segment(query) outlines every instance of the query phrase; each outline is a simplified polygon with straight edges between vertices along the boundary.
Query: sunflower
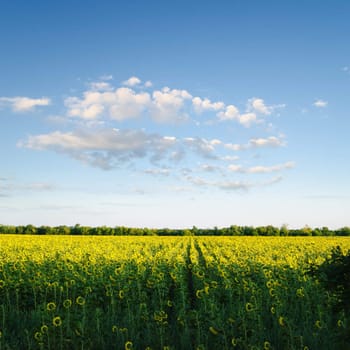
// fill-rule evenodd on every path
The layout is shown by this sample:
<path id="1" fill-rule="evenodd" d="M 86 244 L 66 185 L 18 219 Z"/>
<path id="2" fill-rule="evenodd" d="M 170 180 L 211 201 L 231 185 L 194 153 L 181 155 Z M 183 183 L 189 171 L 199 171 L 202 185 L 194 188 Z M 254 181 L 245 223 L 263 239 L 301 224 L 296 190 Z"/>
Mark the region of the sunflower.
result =
<path id="1" fill-rule="evenodd" d="M 52 322 L 55 327 L 60 327 L 62 325 L 62 321 L 60 317 L 58 316 L 57 316 L 53 318 Z"/>
<path id="2" fill-rule="evenodd" d="M 81 297 L 83 296 L 79 296 L 76 298 L 76 302 L 77 304 L 82 306 L 85 305 L 85 298 Z"/>

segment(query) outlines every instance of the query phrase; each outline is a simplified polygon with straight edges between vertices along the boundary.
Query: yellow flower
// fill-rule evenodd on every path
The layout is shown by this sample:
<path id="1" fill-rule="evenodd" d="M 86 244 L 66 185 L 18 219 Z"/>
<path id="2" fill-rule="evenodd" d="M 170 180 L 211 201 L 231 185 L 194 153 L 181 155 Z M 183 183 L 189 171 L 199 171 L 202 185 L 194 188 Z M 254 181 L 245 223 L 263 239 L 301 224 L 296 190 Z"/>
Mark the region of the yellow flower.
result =
<path id="1" fill-rule="evenodd" d="M 37 341 L 42 341 L 42 333 L 40 332 L 35 332 L 34 337 Z"/>
<path id="2" fill-rule="evenodd" d="M 210 283 L 212 288 L 217 288 L 218 286 L 218 285 L 217 281 L 211 281 L 211 283 Z"/>
<path id="3" fill-rule="evenodd" d="M 301 298 L 304 297 L 304 292 L 303 288 L 299 288 L 298 290 L 297 288 L 296 295 Z"/>
<path id="4" fill-rule="evenodd" d="M 81 306 L 85 304 L 85 300 L 82 296 L 78 296 L 76 299 L 76 303 L 79 305 L 81 305 Z"/>
<path id="5" fill-rule="evenodd" d="M 211 326 L 210 328 L 209 326 L 209 330 L 212 334 L 217 335 L 219 334 L 219 331 L 215 328 Z"/>
<path id="6" fill-rule="evenodd" d="M 340 327 L 344 326 L 343 325 L 342 319 L 341 321 L 340 318 L 337 322 L 337 326 Z"/>
<path id="7" fill-rule="evenodd" d="M 118 331 L 118 327 L 115 325 L 113 325 L 112 328 L 112 332 L 115 333 Z"/>
<path id="8" fill-rule="evenodd" d="M 284 319 L 281 315 L 278 320 L 278 321 L 280 325 L 280 326 L 284 326 L 285 324 L 285 323 Z"/>
<path id="9" fill-rule="evenodd" d="M 205 275 L 203 271 L 202 270 L 198 270 L 196 274 L 198 278 L 202 279 L 202 277 L 203 279 Z"/>
<path id="10" fill-rule="evenodd" d="M 245 307 L 247 312 L 250 312 L 254 310 L 254 308 L 252 304 L 248 302 L 249 303 L 246 303 Z"/>
<path id="11" fill-rule="evenodd" d="M 120 290 L 118 294 L 119 298 L 122 299 L 124 298 L 124 291 L 122 290 Z"/>
<path id="12" fill-rule="evenodd" d="M 40 332 L 44 334 L 48 332 L 48 326 L 46 325 L 42 325 L 40 329 L 42 331 Z"/>
<path id="13" fill-rule="evenodd" d="M 276 295 L 275 289 L 271 288 L 270 290 L 269 288 L 269 293 L 271 297 L 277 296 Z"/>
<path id="14" fill-rule="evenodd" d="M 131 350 L 133 346 L 133 343 L 131 341 L 127 341 L 125 344 L 125 350 Z"/>
<path id="15" fill-rule="evenodd" d="M 72 301 L 70 299 L 66 299 L 65 301 L 64 299 L 63 306 L 66 308 L 70 308 L 72 304 Z"/>
<path id="16" fill-rule="evenodd" d="M 269 289 L 273 287 L 274 285 L 273 281 L 271 280 L 269 280 L 266 284 L 267 288 Z"/>
<path id="17" fill-rule="evenodd" d="M 53 302 L 49 302 L 47 305 L 47 311 L 54 311 L 56 308 L 56 304 Z"/>
<path id="18" fill-rule="evenodd" d="M 321 321 L 319 320 L 318 319 L 315 323 L 316 328 L 321 329 L 322 327 Z"/>
<path id="19" fill-rule="evenodd" d="M 55 327 L 60 327 L 62 325 L 62 321 L 60 317 L 58 316 L 57 316 L 53 318 L 52 322 Z"/>
<path id="20" fill-rule="evenodd" d="M 273 306 L 270 308 L 270 312 L 273 314 L 275 314 L 276 311 L 274 307 Z"/>
<path id="21" fill-rule="evenodd" d="M 271 349 L 271 345 L 270 342 L 266 341 L 264 343 L 264 347 L 263 348 L 264 350 L 268 350 Z"/>

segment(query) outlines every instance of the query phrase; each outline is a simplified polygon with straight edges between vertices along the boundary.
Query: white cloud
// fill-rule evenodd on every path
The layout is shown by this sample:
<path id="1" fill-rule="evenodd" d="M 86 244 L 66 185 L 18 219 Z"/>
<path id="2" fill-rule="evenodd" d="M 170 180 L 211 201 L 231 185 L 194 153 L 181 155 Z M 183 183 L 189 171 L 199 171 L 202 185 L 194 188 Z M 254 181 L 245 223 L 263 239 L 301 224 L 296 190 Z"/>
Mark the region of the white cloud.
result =
<path id="1" fill-rule="evenodd" d="M 228 166 L 228 169 L 233 172 L 242 172 L 242 168 L 243 169 L 241 165 L 232 164 Z"/>
<path id="2" fill-rule="evenodd" d="M 217 115 L 219 119 L 223 121 L 228 120 L 239 120 L 239 118 L 240 114 L 238 108 L 233 105 L 228 105 L 225 110 L 223 113 L 223 111 L 218 113 Z"/>
<path id="3" fill-rule="evenodd" d="M 249 148 L 269 147 L 279 147 L 287 145 L 286 144 L 282 137 L 270 136 L 266 138 L 254 138 L 250 140 L 249 141 Z"/>
<path id="4" fill-rule="evenodd" d="M 172 89 L 165 87 L 161 90 L 157 90 L 153 92 L 152 97 L 152 104 L 150 110 L 151 116 L 154 121 L 162 123 L 170 122 L 171 123 L 185 121 L 188 117 L 188 115 L 184 108 L 185 101 L 190 99 L 193 97 L 185 90 Z"/>
<path id="5" fill-rule="evenodd" d="M 283 178 L 280 174 L 279 176 L 274 177 L 266 181 L 260 183 L 260 186 L 269 186 L 280 182 L 280 180 L 281 182 Z"/>
<path id="6" fill-rule="evenodd" d="M 257 118 L 256 114 L 252 112 L 248 112 L 243 114 L 240 114 L 239 110 L 233 105 L 228 105 L 225 110 L 218 113 L 217 112 L 217 116 L 221 122 L 222 121 L 234 120 L 236 121 L 245 127 L 248 127 L 252 125 L 250 124 L 258 123 L 260 122 Z"/>
<path id="7" fill-rule="evenodd" d="M 263 138 L 251 138 L 247 144 L 236 144 L 228 143 L 223 146 L 227 149 L 229 149 L 234 151 L 238 151 L 252 149 L 264 147 L 281 147 L 286 145 L 285 140 L 284 142 L 283 137 L 269 136 L 271 137 Z"/>
<path id="8" fill-rule="evenodd" d="M 136 93 L 132 90 L 127 88 L 118 88 L 115 93 L 115 103 L 110 108 L 110 116 L 114 119 L 119 121 L 127 119 L 140 117 L 142 113 L 146 110 L 150 102 L 150 97 L 148 93 Z"/>
<path id="9" fill-rule="evenodd" d="M 240 115 L 238 120 L 240 124 L 241 124 L 246 127 L 249 127 L 252 123 L 256 123 L 258 122 L 257 117 L 255 113 L 247 113 Z"/>
<path id="10" fill-rule="evenodd" d="M 250 188 L 254 186 L 253 184 L 247 182 L 241 181 L 223 181 L 225 182 L 220 182 L 215 185 L 220 188 L 220 189 L 232 191 L 235 190 L 242 190 L 246 191 Z"/>
<path id="11" fill-rule="evenodd" d="M 229 162 L 236 161 L 240 159 L 238 156 L 233 156 L 227 155 L 225 156 L 224 156 L 220 158 L 221 160 Z"/>
<path id="12" fill-rule="evenodd" d="M 193 151 L 198 154 L 205 158 L 216 159 L 219 157 L 214 152 L 215 150 L 215 142 L 209 141 L 203 138 L 193 138 L 189 137 L 184 139 L 185 144 Z"/>
<path id="13" fill-rule="evenodd" d="M 147 174 L 155 175 L 159 175 L 168 176 L 170 173 L 170 169 L 164 168 L 154 168 L 150 169 L 146 169 L 144 172 Z"/>
<path id="14" fill-rule="evenodd" d="M 131 77 L 127 80 L 122 82 L 122 84 L 130 87 L 133 87 L 137 85 L 141 84 L 141 80 L 138 78 L 134 76 Z"/>
<path id="15" fill-rule="evenodd" d="M 162 123 L 174 123 L 184 121 L 189 117 L 185 107 L 185 102 L 193 97 L 185 90 L 170 89 L 166 87 L 161 90 L 157 90 L 153 91 L 152 96 L 147 92 L 135 92 L 132 88 L 120 87 L 113 91 L 103 91 L 93 90 L 85 91 L 82 98 L 74 97 L 70 97 L 65 100 L 65 105 L 68 109 L 67 114 L 71 117 L 76 117 L 87 120 L 97 119 L 104 115 L 112 119 L 119 121 L 141 117 L 144 113 L 149 115 L 155 122 Z M 101 85 L 106 83 L 94 83 L 93 87 L 101 88 L 100 87 L 106 88 L 109 86 Z"/>
<path id="16" fill-rule="evenodd" d="M 244 190 L 257 186 L 267 185 L 269 182 L 251 183 L 230 178 L 236 176 L 240 180 L 249 174 L 262 174 L 276 172 L 293 167 L 294 163 L 290 162 L 269 166 L 258 166 L 248 167 L 233 163 L 239 159 L 230 151 L 251 150 L 264 147 L 280 147 L 285 145 L 284 135 L 252 138 L 245 144 L 226 143 L 216 137 L 221 134 L 222 124 L 215 130 L 218 121 L 233 121 L 246 128 L 264 121 L 264 117 L 283 105 L 266 105 L 263 99 L 259 98 L 248 99 L 245 111 L 241 113 L 235 105 L 200 97 L 194 97 L 186 90 L 166 87 L 159 89 L 152 88 L 151 81 L 142 82 L 138 77 L 132 77 L 123 82 L 124 86 L 116 87 L 110 82 L 113 76 L 103 76 L 97 81 L 88 83 L 88 89 L 80 95 L 68 97 L 64 101 L 66 109 L 66 120 L 65 127 L 74 126 L 75 130 L 65 131 L 60 130 L 53 132 L 30 136 L 26 140 L 18 142 L 18 146 L 38 150 L 48 150 L 66 155 L 89 165 L 103 169 L 126 167 L 132 169 L 139 174 L 160 175 L 184 179 L 191 184 L 227 190 Z M 193 127 L 195 119 L 189 119 L 196 114 L 206 113 L 197 131 L 202 131 L 206 134 L 183 138 L 183 128 L 177 135 L 175 127 L 182 122 L 190 120 Z M 166 136 L 156 133 L 151 133 L 140 128 L 145 127 L 149 130 L 157 130 L 155 123 L 164 123 L 173 124 L 173 129 L 160 127 L 167 131 Z M 124 129 L 119 126 L 122 121 L 139 118 L 140 129 Z M 31 103 L 22 101 L 22 110 L 33 108 L 44 103 L 31 98 Z M 208 130 L 207 115 L 210 111 L 216 118 Z M 14 105 L 18 101 L 1 99 L 0 102 Z M 190 177 L 197 172 L 204 178 Z M 174 136 L 168 134 L 169 130 L 174 130 Z M 129 126 L 134 123 L 124 123 Z M 272 183 L 277 180 L 268 180 Z"/>
<path id="17" fill-rule="evenodd" d="M 326 107 L 328 104 L 328 102 L 321 99 L 317 99 L 313 104 L 315 107 L 322 108 Z"/>
<path id="18" fill-rule="evenodd" d="M 267 107 L 265 104 L 263 99 L 259 98 L 253 98 L 248 101 L 248 110 L 253 110 L 259 113 L 267 115 L 271 114 L 271 108 Z"/>
<path id="19" fill-rule="evenodd" d="M 210 139 L 210 144 L 214 146 L 221 145 L 222 143 L 222 141 L 217 139 L 212 139 L 211 141 Z"/>
<path id="20" fill-rule="evenodd" d="M 249 168 L 247 170 L 248 173 L 267 173 L 280 171 L 282 170 L 294 168 L 295 164 L 294 162 L 287 162 L 283 164 L 279 164 L 271 166 L 257 166 Z"/>
<path id="21" fill-rule="evenodd" d="M 194 97 L 192 100 L 193 105 L 195 112 L 199 114 L 204 112 L 212 110 L 213 111 L 217 111 L 222 110 L 225 106 L 226 105 L 222 102 L 221 101 L 217 102 L 211 102 L 208 98 L 202 99 L 199 97 Z"/>
<path id="22" fill-rule="evenodd" d="M 24 112 L 32 110 L 37 106 L 46 106 L 50 104 L 51 100 L 48 98 L 43 97 L 38 99 L 35 99 L 27 97 L 0 97 L 0 104 L 9 105 L 12 109 L 13 111 L 18 112 Z"/>
<path id="23" fill-rule="evenodd" d="M 64 132 L 57 131 L 47 134 L 31 136 L 25 141 L 19 142 L 17 146 L 40 150 L 52 150 L 60 153 L 64 153 L 74 158 L 103 169 L 109 169 L 116 167 L 122 163 L 129 162 L 135 159 L 148 157 L 152 161 L 156 161 L 169 158 L 169 153 L 177 143 L 176 139 L 165 137 L 155 134 L 148 134 L 141 130 L 99 129 L 101 130 L 81 130 L 73 132 Z"/>
<path id="24" fill-rule="evenodd" d="M 127 119 L 140 117 L 140 116 L 146 109 L 150 102 L 150 95 L 145 92 L 137 93 L 129 88 L 121 87 L 112 92 L 110 91 L 103 92 L 97 91 L 86 91 L 84 94 L 82 99 L 75 97 L 70 97 L 65 100 L 65 105 L 68 109 L 68 115 L 72 117 L 77 117 L 89 120 L 99 118 L 104 111 L 111 119 L 114 119 L 120 121 Z"/>
<path id="25" fill-rule="evenodd" d="M 23 183 L 7 178 L 0 178 L 0 197 L 8 197 L 18 193 L 22 193 L 23 191 L 30 192 L 36 192 L 51 191 L 56 189 L 56 186 L 52 184 L 43 182 Z"/>
<path id="26" fill-rule="evenodd" d="M 247 191 L 254 187 L 262 187 L 271 185 L 281 181 L 282 177 L 280 176 L 269 179 L 263 182 L 252 182 L 236 180 L 212 181 L 199 177 L 195 177 L 187 176 L 186 179 L 187 181 L 196 186 L 203 187 L 212 187 L 227 191 Z"/>
<path id="27" fill-rule="evenodd" d="M 96 91 L 109 91 L 113 90 L 113 87 L 110 85 L 111 84 L 104 81 L 100 81 L 102 82 L 93 82 L 89 84 L 91 89 L 91 90 Z"/>
<path id="28" fill-rule="evenodd" d="M 210 164 L 202 164 L 201 166 L 200 164 L 200 169 L 206 172 L 214 172 L 221 169 L 220 167 Z"/>
<path id="29" fill-rule="evenodd" d="M 90 83 L 90 89 L 84 92 L 82 98 L 76 97 L 70 97 L 65 100 L 65 104 L 68 109 L 67 114 L 68 116 L 80 118 L 84 120 L 92 120 L 105 116 L 118 121 L 141 117 L 142 115 L 146 115 L 152 119 L 155 123 L 168 123 L 175 124 L 188 121 L 193 111 L 198 114 L 211 111 L 216 113 L 216 117 L 221 121 L 228 121 L 233 120 L 247 128 L 255 124 L 262 123 L 263 119 L 258 119 L 258 114 L 266 115 L 272 113 L 274 109 L 284 107 L 284 105 L 277 105 L 267 106 L 262 98 L 253 98 L 248 100 L 246 112 L 240 113 L 239 109 L 233 104 L 226 105 L 221 101 L 212 102 L 209 98 L 193 97 L 188 91 L 181 89 L 170 89 L 168 86 L 158 90 L 156 89 L 150 92 L 142 91 L 142 88 L 148 88 L 152 86 L 152 81 L 147 81 L 141 85 L 142 81 L 136 77 L 132 77 L 122 83 L 128 87 L 113 88 L 109 82 L 103 81 Z M 204 124 L 209 126 L 210 120 L 205 120 Z M 137 93 L 132 87 L 138 87 Z"/>
<path id="30" fill-rule="evenodd" d="M 256 113 L 265 115 L 269 115 L 273 113 L 275 109 L 282 108 L 283 108 L 287 105 L 283 104 L 282 104 L 267 106 L 265 103 L 263 99 L 254 97 L 248 100 L 247 109 L 247 111 L 252 112 L 252 111 Z"/>
<path id="31" fill-rule="evenodd" d="M 246 168 L 242 167 L 241 165 L 237 165 L 233 164 L 228 166 L 228 169 L 233 172 L 246 173 L 254 174 L 261 173 L 268 173 L 280 171 L 287 169 L 289 169 L 294 168 L 295 164 L 295 163 L 290 161 L 282 164 L 279 164 L 271 166 L 257 166 Z"/>

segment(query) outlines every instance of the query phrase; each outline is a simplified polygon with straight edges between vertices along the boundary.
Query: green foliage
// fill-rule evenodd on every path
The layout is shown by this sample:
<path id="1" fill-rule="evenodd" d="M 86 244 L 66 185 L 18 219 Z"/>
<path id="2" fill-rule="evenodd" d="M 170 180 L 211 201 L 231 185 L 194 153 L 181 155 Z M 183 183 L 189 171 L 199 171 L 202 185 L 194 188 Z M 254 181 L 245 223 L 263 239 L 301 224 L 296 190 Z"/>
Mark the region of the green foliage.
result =
<path id="1" fill-rule="evenodd" d="M 335 309 L 339 312 L 343 311 L 348 314 L 350 314 L 350 250 L 345 255 L 341 248 L 338 246 L 332 249 L 331 255 L 319 266 L 311 266 L 311 273 L 316 276 L 328 291 L 332 293 L 335 298 Z"/>
<path id="2" fill-rule="evenodd" d="M 0 236 L 0 349 L 59 349 L 64 350 L 87 349 L 171 349 L 175 350 L 200 349 L 204 350 L 219 349 L 277 349 L 295 350 L 308 349 L 349 349 L 344 338 L 333 338 L 348 329 L 350 318 L 343 310 L 333 315 L 332 304 L 323 284 L 305 272 L 311 262 L 315 268 L 326 258 L 329 248 L 335 241 L 345 247 L 350 247 L 348 238 L 319 239 L 278 237 L 115 237 L 66 237 L 63 228 L 61 236 Z M 345 265 L 340 250 L 334 252 L 329 260 L 338 267 Z M 319 268 L 320 276 L 327 276 L 329 265 L 324 264 Z M 337 271 L 335 281 L 337 286 L 345 274 Z M 95 235 L 103 235 L 109 230 L 93 228 Z M 333 292 L 340 298 L 341 294 L 336 288 Z"/>
<path id="3" fill-rule="evenodd" d="M 339 327 L 336 332 L 338 339 L 338 349 L 349 349 L 350 345 L 350 330 L 342 326 L 343 320 L 341 319 L 350 317 L 350 250 L 345 254 L 339 246 L 338 246 L 332 249 L 331 254 L 320 266 L 314 265 L 310 266 L 310 274 L 317 278 L 318 280 L 330 295 L 330 302 L 333 312 L 334 323 L 337 323 Z"/>
<path id="4" fill-rule="evenodd" d="M 317 228 L 313 228 L 306 226 L 300 229 L 288 229 L 285 224 L 280 228 L 271 225 L 255 227 L 249 226 L 242 226 L 232 225 L 228 227 L 219 228 L 215 226 L 214 228 L 198 228 L 194 226 L 190 229 L 186 228 L 182 229 L 175 229 L 163 228 L 159 229 L 149 228 L 136 228 L 120 226 L 112 227 L 103 226 L 97 227 L 82 226 L 78 224 L 74 226 L 69 226 L 61 225 L 56 227 L 44 226 L 36 227 L 32 225 L 20 226 L 0 225 L 0 234 L 13 234 L 66 235 L 74 235 L 123 236 L 131 235 L 134 236 L 186 236 L 190 235 L 195 236 L 350 236 L 350 227 L 345 227 L 335 230 L 331 230 L 327 227 Z"/>

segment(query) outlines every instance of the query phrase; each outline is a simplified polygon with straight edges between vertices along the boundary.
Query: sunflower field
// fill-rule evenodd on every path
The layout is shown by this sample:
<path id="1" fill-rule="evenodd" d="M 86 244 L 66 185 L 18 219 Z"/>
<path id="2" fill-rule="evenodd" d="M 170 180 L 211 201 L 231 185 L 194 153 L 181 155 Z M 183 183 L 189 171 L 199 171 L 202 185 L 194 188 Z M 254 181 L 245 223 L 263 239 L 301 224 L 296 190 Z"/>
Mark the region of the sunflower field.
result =
<path id="1" fill-rule="evenodd" d="M 232 349 L 293 349 L 310 350 L 349 348 L 346 343 L 339 343 L 339 335 L 350 328 L 350 320 L 344 312 L 333 313 L 334 296 L 326 291 L 317 279 L 308 273 L 309 267 L 321 265 L 329 255 L 332 248 L 339 246 L 345 251 L 350 249 L 350 237 L 153 237 L 0 235 L 0 350 L 21 349 L 126 349 L 161 350 L 180 349 L 193 350 Z"/>

